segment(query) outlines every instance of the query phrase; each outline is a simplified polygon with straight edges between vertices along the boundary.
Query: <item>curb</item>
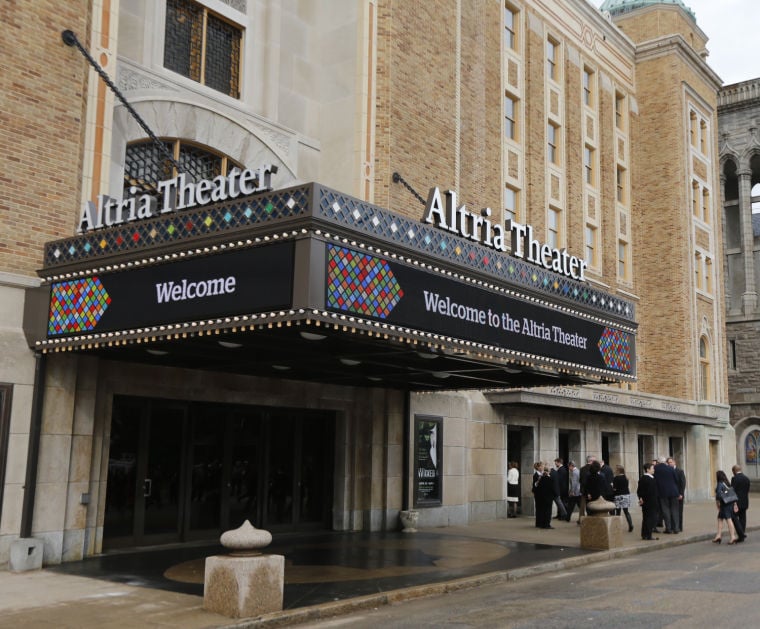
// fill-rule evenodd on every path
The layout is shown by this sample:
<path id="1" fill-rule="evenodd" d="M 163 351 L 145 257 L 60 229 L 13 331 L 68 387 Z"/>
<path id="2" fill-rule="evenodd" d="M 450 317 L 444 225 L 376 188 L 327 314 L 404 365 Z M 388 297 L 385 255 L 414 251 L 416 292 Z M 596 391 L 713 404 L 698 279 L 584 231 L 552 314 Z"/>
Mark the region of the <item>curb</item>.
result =
<path id="1" fill-rule="evenodd" d="M 715 534 L 700 534 L 687 537 L 662 539 L 653 544 L 625 547 L 595 552 L 590 554 L 536 565 L 529 567 L 493 572 L 425 585 L 416 586 L 305 607 L 275 612 L 225 625 L 218 625 L 216 629 L 249 629 L 263 627 L 279 627 L 293 624 L 324 620 L 386 605 L 423 598 L 437 596 L 457 591 L 518 580 L 549 573 L 653 551 L 707 540 L 712 538 Z M 748 527 L 748 532 L 755 527 Z"/>

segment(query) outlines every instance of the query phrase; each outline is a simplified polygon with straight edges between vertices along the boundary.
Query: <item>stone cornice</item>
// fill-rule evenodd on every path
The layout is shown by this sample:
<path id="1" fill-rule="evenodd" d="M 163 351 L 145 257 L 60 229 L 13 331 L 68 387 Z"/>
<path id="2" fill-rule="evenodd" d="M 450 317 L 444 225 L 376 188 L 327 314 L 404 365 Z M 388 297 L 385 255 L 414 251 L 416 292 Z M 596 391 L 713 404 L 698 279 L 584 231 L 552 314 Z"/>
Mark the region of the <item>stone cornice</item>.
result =
<path id="1" fill-rule="evenodd" d="M 523 404 L 536 405 L 641 418 L 693 424 L 712 424 L 717 426 L 728 425 L 730 406 L 712 403 L 699 403 L 687 400 L 643 393 L 632 393 L 608 388 L 588 386 L 579 387 L 569 386 L 526 388 L 487 392 L 484 396 L 493 404 Z"/>

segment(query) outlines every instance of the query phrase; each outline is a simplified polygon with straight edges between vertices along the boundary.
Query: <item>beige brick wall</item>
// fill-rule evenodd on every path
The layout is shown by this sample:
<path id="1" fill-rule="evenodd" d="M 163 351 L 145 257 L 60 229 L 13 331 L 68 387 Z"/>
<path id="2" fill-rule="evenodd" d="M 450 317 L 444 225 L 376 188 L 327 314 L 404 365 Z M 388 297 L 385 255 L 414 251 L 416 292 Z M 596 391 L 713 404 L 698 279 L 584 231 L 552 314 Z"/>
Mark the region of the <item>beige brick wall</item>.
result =
<path id="1" fill-rule="evenodd" d="M 31 276 L 42 264 L 43 242 L 71 235 L 79 210 L 84 113 L 84 95 L 86 88 L 87 64 L 79 52 L 66 46 L 61 39 L 61 31 L 71 28 L 84 43 L 89 32 L 90 4 L 89 0 L 73 0 L 63 3 L 50 0 L 41 0 L 33 2 L 0 3 L 0 22 L 3 26 L 3 53 L 0 57 L 0 91 L 3 95 L 3 106 L 0 111 L 0 140 L 5 156 L 0 182 L 3 192 L 0 198 L 0 270 Z"/>
<path id="2" fill-rule="evenodd" d="M 587 121 L 582 108 L 582 68 L 587 62 L 597 74 L 596 145 L 600 165 L 597 213 L 601 235 L 602 274 L 588 274 L 608 291 L 638 299 L 638 391 L 692 399 L 698 394 L 698 337 L 705 326 L 713 332 L 714 401 L 726 402 L 721 308 L 714 307 L 721 297 L 720 275 L 715 276 L 715 294 L 710 300 L 696 298 L 693 262 L 697 241 L 687 183 L 692 161 L 688 156 L 685 84 L 708 108 L 716 106 L 716 86 L 688 60 L 687 51 L 677 50 L 638 61 L 621 48 L 614 66 L 599 49 L 601 37 L 593 42 L 556 17 L 579 9 L 572 3 L 560 2 L 561 12 L 544 12 L 543 3 L 522 3 L 519 24 L 524 80 L 520 103 L 524 124 L 521 140 L 526 161 L 521 218 L 545 238 L 549 176 L 559 176 L 561 204 L 566 228 L 564 244 L 573 254 L 584 256 L 583 146 Z M 392 172 L 397 171 L 425 197 L 430 186 L 456 187 L 462 204 L 500 208 L 505 168 L 502 156 L 501 2 L 461 3 L 461 59 L 457 59 L 457 2 L 422 3 L 380 2 L 378 9 L 378 91 L 375 202 L 417 219 L 423 208 L 404 187 L 390 183 Z M 639 41 L 676 33 L 698 52 L 704 48 L 705 36 L 678 8 L 666 6 L 627 14 L 621 22 L 627 35 Z M 546 160 L 547 104 L 556 101 L 562 125 L 562 161 L 559 170 L 548 171 Z M 562 83 L 548 96 L 545 75 L 545 43 L 548 35 L 560 42 Z M 617 216 L 616 172 L 621 140 L 629 155 L 625 163 L 630 181 L 630 198 L 624 216 Z M 617 278 L 618 230 L 622 223 L 632 250 L 632 277 L 626 282 Z M 615 126 L 615 90 L 627 94 L 626 131 L 620 139 Z M 720 274 L 720 225 L 712 225 L 713 269 Z M 457 110 L 457 77 L 461 79 Z"/>

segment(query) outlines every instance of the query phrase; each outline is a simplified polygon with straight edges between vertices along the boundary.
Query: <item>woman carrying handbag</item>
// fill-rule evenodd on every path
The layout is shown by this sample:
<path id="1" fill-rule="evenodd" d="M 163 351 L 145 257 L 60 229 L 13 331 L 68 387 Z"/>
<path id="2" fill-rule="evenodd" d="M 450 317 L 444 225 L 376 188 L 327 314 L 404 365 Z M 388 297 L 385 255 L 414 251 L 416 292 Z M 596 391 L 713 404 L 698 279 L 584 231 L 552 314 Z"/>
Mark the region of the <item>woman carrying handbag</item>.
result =
<path id="1" fill-rule="evenodd" d="M 719 470 L 716 475 L 717 484 L 715 492 L 716 504 L 718 511 L 717 532 L 715 537 L 711 542 L 720 544 L 722 538 L 723 522 L 726 521 L 731 538 L 729 545 L 737 544 L 738 538 L 734 525 L 732 521 L 732 516 L 735 510 L 738 510 L 736 493 L 730 486 L 727 477 L 723 471 Z"/>

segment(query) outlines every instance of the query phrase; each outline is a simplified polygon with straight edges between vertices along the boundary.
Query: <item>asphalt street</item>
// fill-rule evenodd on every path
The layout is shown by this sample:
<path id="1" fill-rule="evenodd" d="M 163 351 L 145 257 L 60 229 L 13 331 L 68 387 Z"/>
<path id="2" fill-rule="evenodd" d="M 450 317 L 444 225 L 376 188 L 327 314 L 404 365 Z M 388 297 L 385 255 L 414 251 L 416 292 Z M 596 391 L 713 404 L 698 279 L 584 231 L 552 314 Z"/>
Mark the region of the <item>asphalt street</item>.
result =
<path id="1" fill-rule="evenodd" d="M 557 629 L 588 627 L 643 629 L 745 628 L 757 625 L 757 597 L 760 592 L 760 537 L 732 546 L 705 541 L 668 548 L 506 583 L 485 586 L 429 598 L 403 602 L 320 622 L 297 625 L 306 628 L 350 627 L 355 628 L 441 627 L 534 629 L 538 627 Z"/>

